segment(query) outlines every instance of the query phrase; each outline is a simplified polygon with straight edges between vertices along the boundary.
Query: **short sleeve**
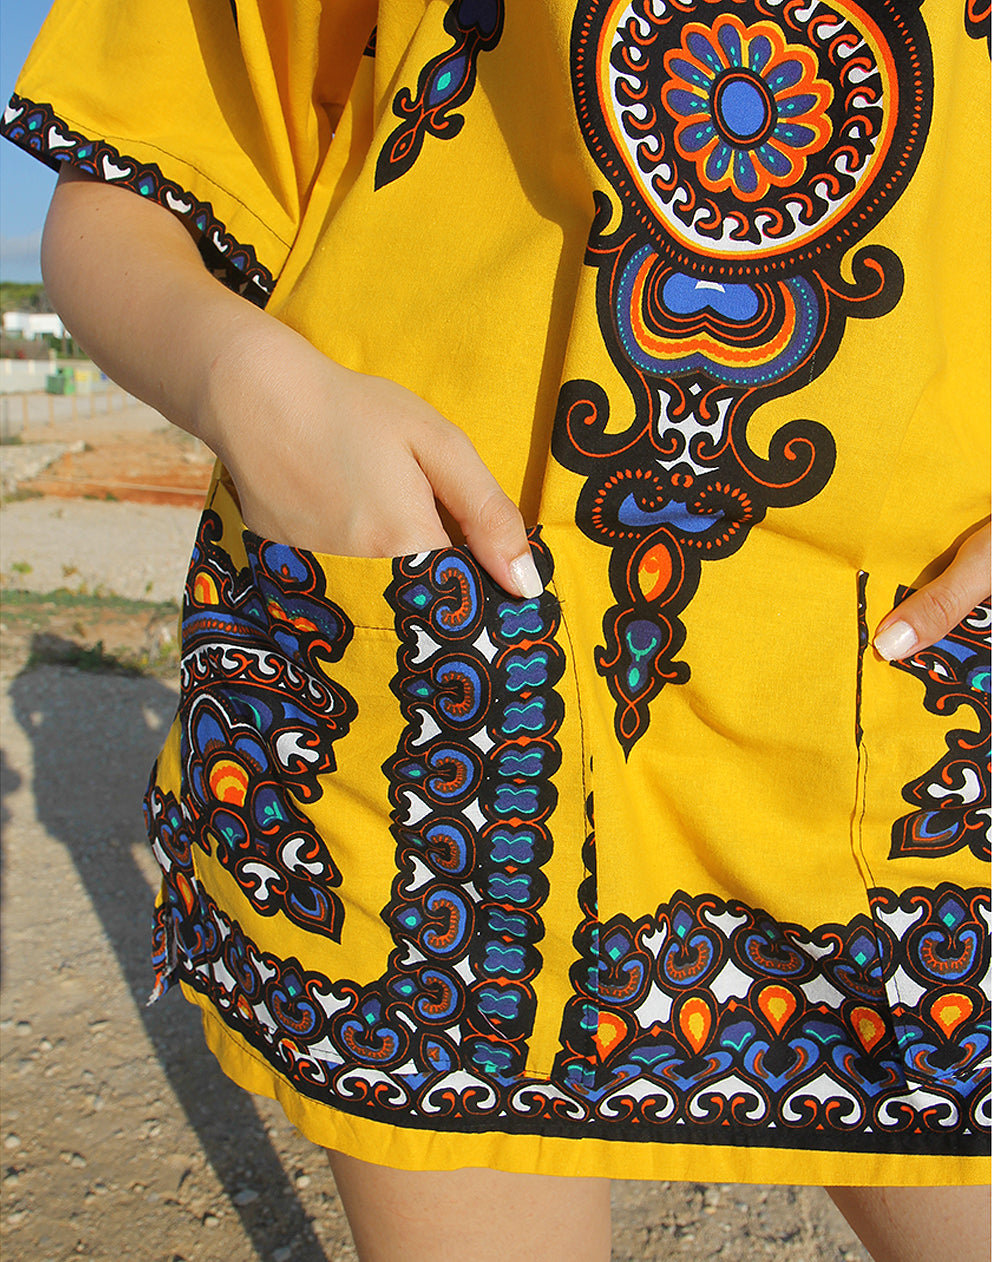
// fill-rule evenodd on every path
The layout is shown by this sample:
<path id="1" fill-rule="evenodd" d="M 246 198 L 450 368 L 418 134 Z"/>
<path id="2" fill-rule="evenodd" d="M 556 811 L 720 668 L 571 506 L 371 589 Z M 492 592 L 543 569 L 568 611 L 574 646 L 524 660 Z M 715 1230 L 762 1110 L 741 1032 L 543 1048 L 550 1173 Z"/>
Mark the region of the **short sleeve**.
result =
<path id="1" fill-rule="evenodd" d="M 57 0 L 22 71 L 0 127 L 5 136 L 54 168 L 64 161 L 126 187 L 189 220 L 198 233 L 204 258 L 232 288 L 263 305 L 284 263 L 376 19 L 376 0 L 135 0 L 125 5 L 109 0 Z"/>

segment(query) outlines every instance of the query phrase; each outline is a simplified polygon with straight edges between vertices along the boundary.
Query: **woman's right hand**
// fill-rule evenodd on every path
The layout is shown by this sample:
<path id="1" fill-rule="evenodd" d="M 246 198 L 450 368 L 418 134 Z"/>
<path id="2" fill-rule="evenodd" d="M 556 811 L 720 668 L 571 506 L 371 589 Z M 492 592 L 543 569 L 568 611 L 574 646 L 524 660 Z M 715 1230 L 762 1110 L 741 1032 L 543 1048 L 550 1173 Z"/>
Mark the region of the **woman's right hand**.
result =
<path id="1" fill-rule="evenodd" d="M 349 371 L 326 358 L 297 333 L 224 288 L 205 268 L 185 226 L 172 213 L 124 188 L 109 185 L 85 173 L 64 166 L 49 212 L 41 252 L 47 290 L 68 326 L 110 377 L 181 427 L 203 439 L 222 458 L 237 486 L 246 523 L 261 535 L 315 551 L 366 556 L 401 555 L 444 546 L 449 542 L 435 503 L 441 503 L 459 525 L 473 554 L 499 585 L 516 595 L 536 595 L 542 590 L 519 511 L 499 487 L 464 433 L 415 395 L 395 383 Z"/>
<path id="2" fill-rule="evenodd" d="M 443 547 L 450 543 L 436 506 L 442 503 L 462 530 L 467 546 L 500 586 L 515 594 L 533 596 L 542 591 L 520 512 L 501 489 L 465 434 L 419 397 L 393 381 L 353 372 L 326 358 L 295 332 L 269 318 L 250 322 L 212 364 L 200 428 L 234 478 L 245 523 L 257 534 L 318 552 L 358 556 L 398 556 Z"/>

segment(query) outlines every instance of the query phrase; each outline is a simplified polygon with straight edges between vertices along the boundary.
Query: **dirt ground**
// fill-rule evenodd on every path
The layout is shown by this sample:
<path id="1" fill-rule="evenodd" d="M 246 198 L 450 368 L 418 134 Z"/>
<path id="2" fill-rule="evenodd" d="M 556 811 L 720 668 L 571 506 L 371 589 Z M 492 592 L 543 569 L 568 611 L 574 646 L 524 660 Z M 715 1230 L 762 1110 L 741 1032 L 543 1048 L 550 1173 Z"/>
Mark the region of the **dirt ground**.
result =
<path id="1" fill-rule="evenodd" d="M 209 467 L 204 452 L 162 427 L 147 409 L 135 417 L 27 430 L 24 444 L 83 441 L 88 446 L 21 485 L 0 514 L 5 543 L 2 582 L 2 941 L 0 1007 L 3 1172 L 0 1241 L 4 1262 L 57 1262 L 72 1258 L 166 1262 L 345 1262 L 356 1257 L 326 1161 L 268 1101 L 246 1095 L 225 1080 L 202 1042 L 195 1013 L 177 994 L 148 1008 L 147 930 L 156 877 L 138 809 L 144 781 L 175 706 L 173 631 L 176 613 L 165 592 L 182 565 L 161 528 L 154 536 L 167 551 L 146 557 L 137 594 L 111 562 L 128 522 L 126 502 L 169 503 L 182 527 L 203 490 Z M 659 1262 L 663 1259 L 799 1262 L 865 1262 L 867 1256 L 821 1189 L 626 1182 L 614 1185 L 614 1262 Z M 88 557 L 68 566 L 65 558 L 83 545 Z"/>

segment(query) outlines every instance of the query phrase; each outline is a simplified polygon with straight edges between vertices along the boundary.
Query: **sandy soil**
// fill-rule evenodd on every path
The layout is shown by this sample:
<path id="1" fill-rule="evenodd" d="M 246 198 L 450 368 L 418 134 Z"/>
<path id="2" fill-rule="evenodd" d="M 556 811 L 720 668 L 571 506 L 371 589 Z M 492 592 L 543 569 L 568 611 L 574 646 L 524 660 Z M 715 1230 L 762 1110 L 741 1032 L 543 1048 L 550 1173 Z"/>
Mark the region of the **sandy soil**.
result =
<path id="1" fill-rule="evenodd" d="M 38 594 L 62 585 L 84 594 L 74 600 L 8 598 L 3 611 L 2 722 L 2 990 L 0 996 L 3 1173 L 0 1224 L 4 1262 L 54 1262 L 72 1258 L 166 1262 L 345 1262 L 356 1257 L 324 1155 L 296 1133 L 273 1103 L 246 1095 L 226 1081 L 203 1046 L 194 1011 L 175 995 L 148 1009 L 147 932 L 155 879 L 138 808 L 144 781 L 176 703 L 171 674 L 122 675 L 105 669 L 117 651 L 168 666 L 174 612 L 161 605 L 130 605 L 114 596 L 163 600 L 177 594 L 195 511 L 66 498 L 66 476 L 80 493 L 131 498 L 130 488 L 169 487 L 194 501 L 205 480 L 205 460 L 163 432 L 152 414 L 127 426 L 82 435 L 91 448 L 20 488 L 46 492 L 1 509 L 3 588 L 29 587 Z M 865 1262 L 866 1256 L 821 1189 L 619 1182 L 615 1187 L 614 1262 L 656 1262 L 670 1258 L 807 1262 Z M 121 563 L 121 540 L 142 557 L 137 571 Z M 27 433 L 28 441 L 76 441 L 64 427 L 57 435 Z"/>

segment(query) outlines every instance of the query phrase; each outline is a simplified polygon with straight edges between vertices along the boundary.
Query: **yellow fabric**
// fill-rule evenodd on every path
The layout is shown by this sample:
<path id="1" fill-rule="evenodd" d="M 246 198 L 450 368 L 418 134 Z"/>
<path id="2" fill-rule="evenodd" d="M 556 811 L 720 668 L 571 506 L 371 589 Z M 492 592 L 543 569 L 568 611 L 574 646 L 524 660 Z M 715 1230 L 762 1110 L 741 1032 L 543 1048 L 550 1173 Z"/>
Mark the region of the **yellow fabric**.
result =
<path id="1" fill-rule="evenodd" d="M 596 893 L 601 946 L 609 926 L 635 924 L 686 897 L 720 900 L 727 934 L 738 903 L 808 932 L 890 921 L 875 893 L 985 887 L 988 867 L 967 844 L 946 855 L 893 854 L 893 823 L 913 809 L 903 790 L 947 754 L 949 733 L 976 725 L 970 709 L 926 710 L 924 675 L 888 665 L 859 643 L 859 574 L 866 604 L 860 628 L 874 628 L 906 586 L 987 516 L 989 306 L 975 291 L 988 275 L 988 57 L 955 4 L 923 6 L 934 71 L 929 132 L 907 188 L 884 204 L 818 293 L 819 313 L 863 295 L 806 361 L 803 377 L 766 391 L 734 441 L 763 460 L 783 426 L 806 417 L 833 435 L 837 462 L 822 489 L 795 502 L 773 500 L 740 547 L 703 562 L 695 595 L 678 613 L 690 675 L 653 696 L 636 740 L 617 739 L 617 704 L 602 669 L 603 621 L 623 585 L 607 549 L 575 520 L 587 477 L 549 453 L 563 431 L 562 386 L 596 384 L 609 402 L 607 435 L 625 432 L 657 384 L 636 393 L 589 242 L 643 229 L 580 123 L 577 7 L 597 21 L 624 5 L 508 0 L 498 39 L 480 52 L 457 134 L 422 133 L 416 157 L 399 175 L 376 168 L 402 121 L 398 103 L 458 37 L 446 20 L 459 6 L 418 0 L 238 4 L 237 32 L 226 4 L 94 5 L 58 2 L 16 88 L 21 99 L 46 103 L 74 132 L 103 140 L 194 194 L 279 282 L 267 309 L 347 367 L 400 381 L 464 429 L 555 560 L 549 609 L 561 616 L 551 641 L 565 657 L 553 812 L 534 999 L 519 1080 L 547 1086 L 563 1053 L 562 1015 L 574 999 L 589 794 L 594 798 Z M 334 941 L 281 911 L 259 910 L 223 860 L 215 834 L 192 852 L 195 882 L 262 954 L 373 993 L 400 941 L 385 914 L 415 881 L 397 876 L 396 844 L 403 817 L 385 771 L 409 727 L 397 664 L 399 618 L 393 560 L 316 557 L 318 580 L 355 626 L 353 639 L 323 674 L 358 703 L 315 799 L 291 799 L 332 853 L 344 928 Z M 290 1040 L 264 1056 L 219 1000 L 181 974 L 187 996 L 202 1007 L 210 1046 L 236 1082 L 279 1099 L 294 1122 L 316 1142 L 385 1164 L 426 1169 L 482 1164 L 547 1173 L 725 1181 L 898 1184 L 978 1182 L 987 1176 L 983 1156 L 860 1141 L 774 1146 L 760 1127 L 716 1143 L 632 1142 L 626 1132 L 563 1130 L 472 1123 L 460 1133 L 424 1118 L 389 1122 L 297 1088 L 286 1065 L 304 1051 Z M 898 972 L 887 979 L 887 999 L 954 1031 L 977 1001 L 971 984 L 937 1001 Z M 233 575 L 251 563 L 231 487 L 222 475 L 208 501 Z M 638 1021 L 675 1022 L 686 1049 L 711 1029 L 702 1007 L 693 1015 L 676 990 Z M 795 997 L 785 967 L 747 992 L 773 1026 Z M 161 799 L 186 795 L 179 718 L 156 772 Z M 869 1043 L 896 1017 L 852 989 L 843 1010 Z M 888 278 L 889 309 L 872 309 L 857 253 L 868 245 Z M 605 1064 L 618 1019 L 604 999 L 597 1036 Z M 716 23 L 721 6 L 698 5 L 700 30 Z M 750 9 L 735 19 L 745 39 L 757 39 Z M 594 191 L 605 197 L 604 219 L 594 225 Z M 809 279 L 817 261 L 793 269 Z M 890 920 L 910 928 L 905 908 Z"/>
<path id="2" fill-rule="evenodd" d="M 207 2 L 106 6 L 98 17 L 87 0 L 71 0 L 52 9 L 18 81 L 18 92 L 33 101 L 48 103 L 72 130 L 109 142 L 137 163 L 158 165 L 180 188 L 209 203 L 238 240 L 252 243 L 268 270 L 278 275 L 292 245 L 315 178 L 322 165 L 375 13 L 375 3 L 327 6 L 316 3 L 239 4 L 237 29 L 230 5 Z M 100 168 L 99 175 L 115 179 L 112 169 Z"/>

